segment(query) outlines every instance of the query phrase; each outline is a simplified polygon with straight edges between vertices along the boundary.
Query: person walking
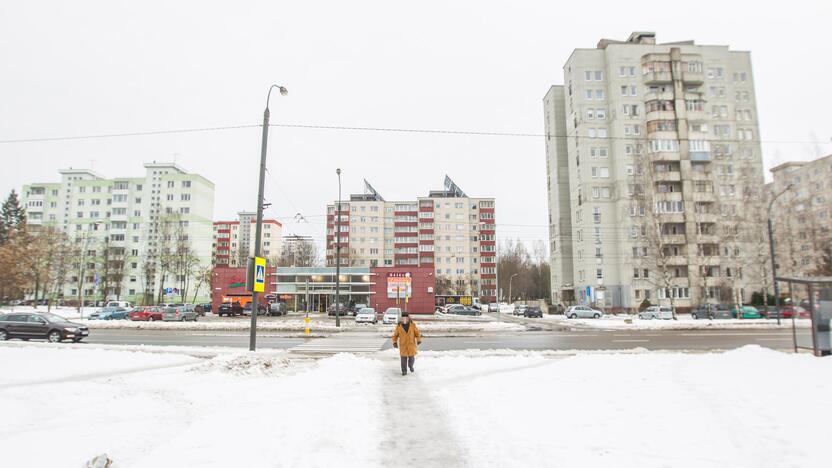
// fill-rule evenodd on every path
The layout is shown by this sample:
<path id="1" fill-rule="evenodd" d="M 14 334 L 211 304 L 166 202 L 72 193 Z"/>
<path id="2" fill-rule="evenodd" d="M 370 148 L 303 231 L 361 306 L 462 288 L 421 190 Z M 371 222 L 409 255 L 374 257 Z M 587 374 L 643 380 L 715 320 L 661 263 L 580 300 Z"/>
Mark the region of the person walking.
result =
<path id="1" fill-rule="evenodd" d="M 393 347 L 399 349 L 402 375 L 407 375 L 408 368 L 411 373 L 415 372 L 414 368 L 415 356 L 417 352 L 417 345 L 421 344 L 421 334 L 415 323 L 411 321 L 407 312 L 402 312 L 401 321 L 397 324 L 394 332 L 392 336 Z"/>

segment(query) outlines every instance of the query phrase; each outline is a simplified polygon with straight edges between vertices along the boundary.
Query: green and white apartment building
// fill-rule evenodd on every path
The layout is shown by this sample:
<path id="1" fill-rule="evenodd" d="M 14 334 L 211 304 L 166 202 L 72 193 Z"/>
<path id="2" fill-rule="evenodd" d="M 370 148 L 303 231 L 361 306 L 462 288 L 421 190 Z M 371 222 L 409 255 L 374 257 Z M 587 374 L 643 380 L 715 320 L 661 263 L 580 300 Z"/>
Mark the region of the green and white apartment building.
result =
<path id="1" fill-rule="evenodd" d="M 92 300 L 117 298 L 141 304 L 146 292 L 158 295 L 159 290 L 180 289 L 181 279 L 170 273 L 163 275 L 159 263 L 162 251 L 168 245 L 171 249 L 180 238 L 180 245 L 188 245 L 195 265 L 191 269 L 194 277 L 201 268 L 211 266 L 212 248 L 212 222 L 214 198 L 214 184 L 200 175 L 189 173 L 174 163 L 144 163 L 145 173 L 142 177 L 105 178 L 87 169 L 60 169 L 61 182 L 28 184 L 23 187 L 22 198 L 30 226 L 49 226 L 59 229 L 76 242 L 84 265 L 83 296 Z M 110 283 L 108 292 L 101 289 L 100 264 L 104 245 L 114 249 L 124 263 L 120 287 Z M 76 299 L 79 293 L 79 269 L 69 274 L 63 293 L 65 300 Z M 198 300 L 210 297 L 210 287 L 203 284 Z M 192 298 L 196 279 L 191 277 L 188 298 Z M 170 300 L 179 299 L 172 291 Z"/>

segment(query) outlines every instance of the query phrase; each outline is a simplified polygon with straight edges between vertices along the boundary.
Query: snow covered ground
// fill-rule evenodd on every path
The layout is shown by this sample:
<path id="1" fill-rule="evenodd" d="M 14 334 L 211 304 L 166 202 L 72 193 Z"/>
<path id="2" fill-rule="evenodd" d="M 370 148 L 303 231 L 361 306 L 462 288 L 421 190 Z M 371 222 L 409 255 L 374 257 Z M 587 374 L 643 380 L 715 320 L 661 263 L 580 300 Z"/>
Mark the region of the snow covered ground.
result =
<path id="1" fill-rule="evenodd" d="M 76 466 L 104 451 L 116 461 L 114 467 L 227 466 L 466 466 L 527 467 L 531 466 L 828 467 L 828 429 L 832 416 L 832 359 L 780 353 L 754 346 L 719 354 L 631 353 L 625 354 L 580 353 L 574 356 L 519 352 L 491 355 L 476 351 L 422 354 L 416 360 L 416 375 L 400 376 L 395 349 L 364 357 L 341 355 L 319 360 L 293 360 L 285 353 L 222 353 L 210 360 L 173 353 L 149 353 L 41 345 L 0 345 L 0 400 L 3 410 L 0 445 L 4 465 L 17 467 Z"/>
<path id="2" fill-rule="evenodd" d="M 634 315 L 606 315 L 598 319 L 569 319 L 562 315 L 544 315 L 543 320 L 573 327 L 615 330 L 627 329 L 644 330 L 655 330 L 659 329 L 668 330 L 729 329 L 791 329 L 792 325 L 791 319 L 782 319 L 780 326 L 775 319 L 718 319 L 712 320 L 694 319 L 689 315 L 680 315 L 677 320 L 643 320 Z M 795 322 L 798 327 L 805 328 L 810 326 L 810 319 L 796 319 Z"/>

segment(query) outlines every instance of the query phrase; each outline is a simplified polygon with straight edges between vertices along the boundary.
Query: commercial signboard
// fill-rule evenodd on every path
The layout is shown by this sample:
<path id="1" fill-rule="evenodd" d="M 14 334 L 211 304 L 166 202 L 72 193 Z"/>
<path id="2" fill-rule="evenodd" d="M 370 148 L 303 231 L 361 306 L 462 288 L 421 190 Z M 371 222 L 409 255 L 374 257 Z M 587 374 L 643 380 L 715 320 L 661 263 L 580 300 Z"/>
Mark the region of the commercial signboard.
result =
<path id="1" fill-rule="evenodd" d="M 412 297 L 412 279 L 410 273 L 390 272 L 387 277 L 387 297 L 390 299 L 394 299 L 398 298 L 403 299 Z"/>

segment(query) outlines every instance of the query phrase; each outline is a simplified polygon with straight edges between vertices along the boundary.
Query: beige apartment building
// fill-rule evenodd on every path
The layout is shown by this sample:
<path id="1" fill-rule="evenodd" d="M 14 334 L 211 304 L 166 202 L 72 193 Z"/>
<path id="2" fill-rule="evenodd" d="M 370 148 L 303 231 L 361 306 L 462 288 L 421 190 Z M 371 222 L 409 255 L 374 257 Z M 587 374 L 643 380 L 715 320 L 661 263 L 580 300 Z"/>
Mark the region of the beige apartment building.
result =
<path id="1" fill-rule="evenodd" d="M 493 198 L 472 198 L 467 195 L 446 175 L 444 190 L 430 191 L 428 196 L 408 201 L 387 201 L 365 181 L 365 193 L 351 195 L 349 200 L 341 202 L 340 221 L 341 265 L 362 267 L 433 266 L 438 283 L 447 280 L 453 293 L 474 295 L 488 301 L 496 299 L 496 236 L 495 203 Z M 327 239 L 326 262 L 328 266 L 335 265 L 336 227 L 336 204 L 327 205 Z"/>
<path id="2" fill-rule="evenodd" d="M 830 214 L 832 210 L 832 154 L 812 161 L 804 162 L 789 162 L 772 168 L 773 181 L 766 185 L 770 196 L 775 196 L 785 191 L 772 205 L 772 217 L 776 243 L 777 273 L 781 276 L 816 276 L 824 250 L 832 247 L 832 230 L 830 226 Z"/>
<path id="3" fill-rule="evenodd" d="M 249 257 L 254 255 L 256 235 L 256 212 L 238 212 L 238 219 L 229 221 L 214 221 L 213 226 L 213 265 L 221 267 L 245 267 Z M 275 259 L 280 256 L 282 249 L 282 224 L 275 219 L 264 219 L 261 242 L 261 254 L 271 262 L 276 264 Z"/>
<path id="4" fill-rule="evenodd" d="M 759 216 L 762 198 L 763 176 L 755 94 L 750 53 L 723 46 L 696 45 L 693 41 L 657 44 L 654 32 L 635 32 L 625 41 L 602 39 L 594 49 L 576 49 L 564 65 L 563 85 L 552 86 L 544 98 L 550 222 L 552 299 L 556 303 L 591 303 L 609 310 L 635 310 L 645 299 L 654 304 L 671 304 L 681 311 L 704 302 L 749 301 L 753 292 L 762 288 L 764 258 L 758 258 L 759 244 L 765 241 L 765 223 Z"/>

